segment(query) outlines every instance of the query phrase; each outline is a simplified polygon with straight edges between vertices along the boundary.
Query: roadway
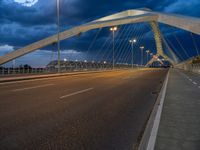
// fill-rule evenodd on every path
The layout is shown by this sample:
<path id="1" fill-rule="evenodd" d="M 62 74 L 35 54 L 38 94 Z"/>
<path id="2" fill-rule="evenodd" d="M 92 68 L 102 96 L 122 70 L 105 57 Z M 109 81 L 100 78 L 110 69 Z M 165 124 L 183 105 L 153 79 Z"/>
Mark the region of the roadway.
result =
<path id="1" fill-rule="evenodd" d="M 11 149 L 35 149 L 39 150 L 52 149 L 82 150 L 127 150 L 136 148 L 143 132 L 146 122 L 155 102 L 157 96 L 167 72 L 166 69 L 145 69 L 141 70 L 125 70 L 67 76 L 58 77 L 43 79 L 37 79 L 25 81 L 6 83 L 0 83 L 0 149 L 6 150 Z"/>

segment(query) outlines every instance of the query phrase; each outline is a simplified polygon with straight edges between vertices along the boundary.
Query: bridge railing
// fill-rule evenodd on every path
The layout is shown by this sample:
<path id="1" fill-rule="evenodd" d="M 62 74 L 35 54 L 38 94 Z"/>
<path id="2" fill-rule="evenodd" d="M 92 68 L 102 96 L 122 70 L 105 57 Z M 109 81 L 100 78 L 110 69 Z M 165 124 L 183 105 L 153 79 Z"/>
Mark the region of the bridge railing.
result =
<path id="1" fill-rule="evenodd" d="M 195 73 L 199 73 L 200 75 L 200 63 L 196 64 L 192 64 L 190 67 L 190 71 Z"/>
<path id="2" fill-rule="evenodd" d="M 29 66 L 24 66 L 18 67 L 12 68 L 14 67 L 0 67 L 0 77 L 7 76 L 27 75 L 42 74 L 49 74 L 56 73 L 58 72 L 58 68 L 55 64 L 55 66 L 48 66 L 41 68 L 33 68 Z M 63 64 L 61 67 L 61 73 L 71 72 L 86 71 L 97 71 L 112 70 L 112 64 L 93 64 L 87 63 L 81 64 L 81 63 L 78 65 L 76 64 L 64 66 Z M 132 66 L 129 64 L 116 64 L 115 67 L 115 69 L 130 69 Z M 134 69 L 141 67 L 142 66 L 138 66 L 134 65 Z"/>
<path id="3" fill-rule="evenodd" d="M 181 65 L 176 67 L 179 69 L 183 69 L 183 70 L 191 72 L 200 74 L 200 63 L 190 64 L 186 63 L 185 64 L 181 64 Z"/>

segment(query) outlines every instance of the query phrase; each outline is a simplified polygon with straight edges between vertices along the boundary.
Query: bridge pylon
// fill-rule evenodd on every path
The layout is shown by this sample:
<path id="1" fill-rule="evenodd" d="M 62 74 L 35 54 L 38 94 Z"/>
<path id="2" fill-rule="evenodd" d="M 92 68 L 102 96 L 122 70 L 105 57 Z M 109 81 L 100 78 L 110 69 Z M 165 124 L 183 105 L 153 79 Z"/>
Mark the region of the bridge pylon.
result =
<path id="1" fill-rule="evenodd" d="M 174 65 L 175 63 L 175 61 L 170 58 L 165 54 L 164 53 L 162 43 L 162 37 L 163 37 L 161 33 L 157 22 L 155 21 L 151 21 L 150 24 L 151 27 L 154 35 L 154 37 L 156 44 L 156 48 L 157 52 L 156 55 L 154 55 L 150 61 L 145 65 L 146 67 L 150 65 L 155 61 L 158 61 L 158 59 L 160 56 L 164 58 L 164 59 L 169 61 L 170 63 Z M 174 52 L 173 55 L 175 55 Z M 160 61 L 161 63 L 163 62 L 161 61 Z"/>

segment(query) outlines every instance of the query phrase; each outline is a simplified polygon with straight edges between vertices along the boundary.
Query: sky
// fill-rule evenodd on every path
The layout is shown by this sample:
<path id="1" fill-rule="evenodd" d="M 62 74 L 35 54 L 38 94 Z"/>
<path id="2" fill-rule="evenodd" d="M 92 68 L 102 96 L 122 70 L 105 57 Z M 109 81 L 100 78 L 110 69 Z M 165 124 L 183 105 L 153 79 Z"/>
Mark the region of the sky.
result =
<path id="1" fill-rule="evenodd" d="M 56 0 L 0 0 L 0 55 L 2 55 L 52 35 L 56 33 L 57 29 L 56 20 Z M 149 8 L 155 11 L 180 14 L 195 17 L 200 17 L 200 0 L 141 0 L 125 0 L 121 1 L 111 0 L 60 0 L 60 13 L 61 17 L 60 24 L 62 31 L 84 23 L 86 23 L 95 19 L 125 10 L 139 8 Z M 77 60 L 93 58 L 99 52 L 98 48 L 106 42 L 110 36 L 109 29 L 106 28 L 101 31 L 97 30 L 90 31 L 79 36 L 65 40 L 61 42 L 62 58 L 73 59 L 79 59 Z M 187 32 L 161 24 L 160 27 L 162 32 L 174 49 L 180 60 L 184 60 L 197 54 L 197 49 L 194 44 L 197 46 L 200 53 L 200 39 L 198 35 L 192 35 L 188 32 Z M 24 56 L 16 60 L 18 65 L 27 63 L 33 66 L 44 66 L 51 60 L 56 59 L 56 45 L 52 45 L 40 49 L 40 50 Z M 146 49 L 152 49 L 153 53 L 156 45 L 151 46 L 152 41 L 150 32 L 145 30 L 147 24 L 140 25 L 138 24 L 134 26 L 127 26 L 119 27 L 120 30 L 130 28 L 130 30 L 134 30 L 132 34 L 138 31 L 134 28 L 140 28 L 139 34 L 143 34 L 139 37 L 142 38 L 138 44 L 146 44 Z M 139 63 L 139 51 L 134 54 L 138 54 L 135 63 Z M 97 34 L 98 36 L 96 40 L 91 47 L 91 44 Z M 112 49 L 108 44 L 107 49 Z M 184 49 L 182 47 L 178 42 L 179 42 L 183 45 Z M 118 31 L 120 36 L 122 31 Z M 103 49 L 100 53 L 104 53 Z M 105 52 L 109 56 L 109 53 Z"/>

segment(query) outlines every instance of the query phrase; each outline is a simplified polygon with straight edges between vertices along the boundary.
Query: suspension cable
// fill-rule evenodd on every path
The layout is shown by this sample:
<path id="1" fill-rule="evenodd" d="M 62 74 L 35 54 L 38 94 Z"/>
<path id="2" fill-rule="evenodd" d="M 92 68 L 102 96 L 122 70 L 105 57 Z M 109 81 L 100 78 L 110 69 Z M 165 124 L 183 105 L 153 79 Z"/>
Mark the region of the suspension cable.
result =
<path id="1" fill-rule="evenodd" d="M 173 33 L 171 34 L 173 35 L 180 46 L 188 58 L 189 58 L 189 56 L 187 52 L 181 43 L 178 39 L 176 35 Z"/>
<path id="2" fill-rule="evenodd" d="M 196 42 L 194 38 L 193 33 L 190 33 L 191 36 L 193 41 L 194 46 L 196 50 L 198 56 L 199 56 L 199 52 Z"/>

